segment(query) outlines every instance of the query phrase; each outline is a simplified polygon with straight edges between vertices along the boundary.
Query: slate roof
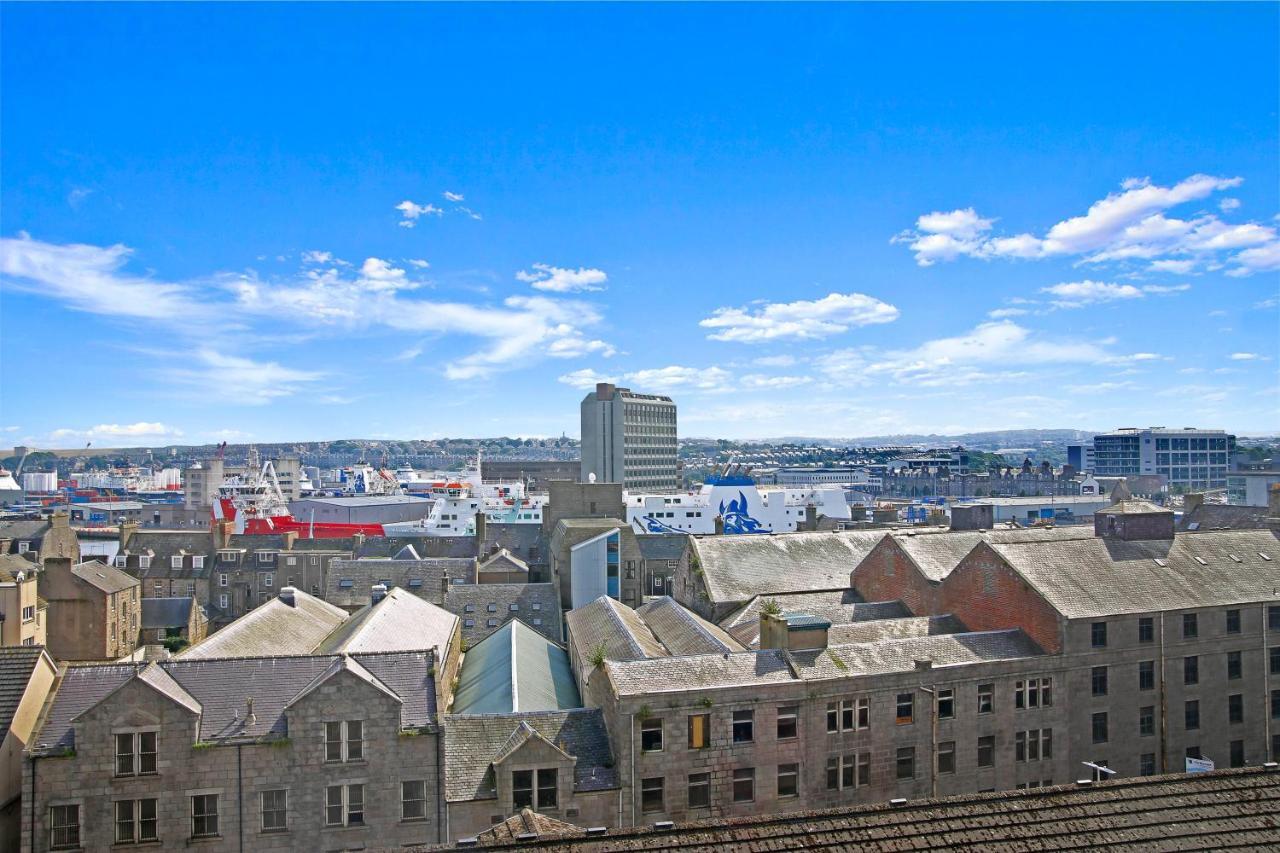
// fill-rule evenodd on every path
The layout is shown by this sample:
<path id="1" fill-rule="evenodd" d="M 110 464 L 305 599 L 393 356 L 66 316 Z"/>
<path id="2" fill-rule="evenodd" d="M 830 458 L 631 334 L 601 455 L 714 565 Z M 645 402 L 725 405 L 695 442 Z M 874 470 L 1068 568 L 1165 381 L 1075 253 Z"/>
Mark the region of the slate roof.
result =
<path id="1" fill-rule="evenodd" d="M 641 827 L 613 829 L 594 837 L 576 829 L 561 837 L 542 835 L 537 841 L 482 838 L 485 847 L 590 853 L 626 853 L 678 849 L 705 851 L 764 851 L 768 850 L 869 851 L 974 850 L 999 852 L 1036 850 L 1196 850 L 1231 846 L 1259 850 L 1280 848 L 1280 823 L 1274 818 L 1280 791 L 1280 773 L 1273 769 L 1247 768 L 1206 773 L 1129 778 L 1092 786 L 1069 785 L 915 800 L 901 804 L 848 805 L 826 810 L 712 819 L 678 824 L 673 829 Z"/>
<path id="2" fill-rule="evenodd" d="M 1268 508 L 1264 507 L 1212 504 L 1202 504 L 1190 512 L 1183 515 L 1179 525 L 1179 530 L 1190 531 L 1208 531 L 1218 529 L 1268 529 L 1270 525 Z"/>
<path id="3" fill-rule="evenodd" d="M 890 535 L 927 579 L 938 582 L 946 578 L 969 552 L 981 542 L 999 543 L 1033 541 L 1055 541 L 1094 538 L 1093 528 L 1086 525 L 1069 525 L 1052 528 L 1005 528 L 982 531 L 948 531 L 935 535 L 920 536 L 905 532 L 896 532 Z"/>
<path id="4" fill-rule="evenodd" d="M 17 572 L 23 572 L 25 577 L 30 577 L 33 571 L 39 569 L 39 565 L 23 556 L 15 554 L 0 554 L 0 582 L 15 582 Z"/>
<path id="5" fill-rule="evenodd" d="M 698 559 L 710 599 L 716 603 L 745 602 L 756 596 L 770 593 L 827 590 L 848 586 L 852 570 L 886 534 L 882 531 L 840 531 L 836 532 L 803 532 L 778 534 L 693 537 L 692 547 Z"/>
<path id="6" fill-rule="evenodd" d="M 475 582 L 475 564 L 472 558 L 430 558 L 419 560 L 407 560 L 384 558 L 363 558 L 354 560 L 334 560 L 326 574 L 324 599 L 340 607 L 349 608 L 362 607 L 370 603 L 373 585 L 384 582 L 388 588 L 401 587 L 416 595 L 438 604 L 443 600 L 442 580 L 447 577 L 451 582 L 470 583 Z"/>
<path id="7" fill-rule="evenodd" d="M 42 646 L 13 646 L 0 648 L 0 743 L 5 739 L 13 719 L 24 696 L 34 670 L 44 650 Z"/>
<path id="8" fill-rule="evenodd" d="M 139 581 L 127 573 L 98 561 L 92 560 L 71 566 L 71 573 L 107 594 L 113 594 L 139 585 Z"/>
<path id="9" fill-rule="evenodd" d="M 692 611 L 682 606 L 669 596 L 663 596 L 650 600 L 635 611 L 671 655 L 735 652 L 744 651 L 744 646 L 720 627 L 702 618 Z"/>
<path id="10" fill-rule="evenodd" d="M 554 585 L 549 583 L 518 584 L 454 584 L 448 589 L 442 607 L 463 620 L 463 636 L 469 645 L 473 645 L 486 637 L 507 621 L 518 617 L 547 638 L 557 642 L 562 641 L 559 601 Z M 490 617 L 498 620 L 498 626 L 488 627 Z M 466 620 L 474 620 L 474 624 L 468 628 Z"/>
<path id="11" fill-rule="evenodd" d="M 477 572 L 522 572 L 526 574 L 530 571 L 528 564 L 505 549 L 500 549 L 480 562 L 477 568 Z"/>
<path id="12" fill-rule="evenodd" d="M 391 557 L 401 550 L 405 544 L 411 544 L 422 559 L 467 558 L 475 558 L 478 553 L 476 536 L 452 536 L 448 537 L 423 535 L 419 536 L 399 534 L 390 536 L 377 536 L 365 538 L 364 543 L 355 548 L 357 556 L 368 558 Z M 331 540 L 312 540 L 322 542 Z"/>
<path id="13" fill-rule="evenodd" d="M 513 841 L 519 836 L 531 833 L 542 835 L 582 831 L 576 825 L 540 814 L 528 808 L 524 808 L 515 815 L 479 833 L 477 837 L 481 843 Z"/>
<path id="14" fill-rule="evenodd" d="M 835 645 L 822 649 L 799 651 L 765 650 L 622 662 L 606 661 L 606 670 L 618 696 L 628 696 L 824 679 L 834 679 L 912 671 L 916 659 L 930 659 L 935 667 L 1036 656 L 1044 653 L 1019 629 L 1003 631 L 917 636 L 855 644 Z"/>
<path id="15" fill-rule="evenodd" d="M 888 639 L 945 634 L 960 633 L 967 630 L 963 623 L 952 614 L 935 616 L 913 616 L 872 620 L 832 626 L 828 632 L 829 644 L 868 643 Z"/>
<path id="16" fill-rule="evenodd" d="M 179 555 L 209 555 L 216 552 L 213 536 L 207 531 L 184 530 L 180 531 L 144 531 L 138 530 L 130 536 L 127 545 L 117 553 L 124 554 L 152 553 L 153 560 L 163 560 L 165 569 L 169 567 L 171 557 Z"/>
<path id="17" fill-rule="evenodd" d="M 575 790 L 582 792 L 617 788 L 619 784 L 611 756 L 610 744 L 602 713 L 599 709 L 574 709 L 513 714 L 451 715 L 443 719 L 443 734 L 445 757 L 445 798 L 451 802 L 496 798 L 490 765 L 509 742 L 521 723 L 525 723 L 547 740 L 577 759 L 575 767 Z"/>
<path id="18" fill-rule="evenodd" d="M 541 524 L 527 524 L 487 523 L 485 527 L 485 539 L 481 546 L 481 553 L 487 553 L 496 546 L 507 550 L 519 558 L 530 563 L 546 562 L 541 543 Z"/>
<path id="19" fill-rule="evenodd" d="M 239 657 L 271 655 L 310 654 L 330 633 L 347 619 L 347 612 L 300 590 L 295 590 L 293 607 L 276 597 L 254 609 L 212 634 L 205 640 L 182 650 L 178 656 L 183 659 Z"/>
<path id="20" fill-rule="evenodd" d="M 1275 589 L 1280 586 L 1280 531 L 1241 530 L 1180 533 L 1172 540 L 1127 541 L 1101 537 L 1076 540 L 991 545 L 997 554 L 1066 618 L 1077 618 L 1210 607 L 1274 600 Z"/>
<path id="21" fill-rule="evenodd" d="M 689 536 L 685 534 L 647 534 L 635 536 L 642 559 L 659 561 L 670 560 L 678 560 L 682 557 L 689 545 Z"/>
<path id="22" fill-rule="evenodd" d="M 845 588 L 811 592 L 772 594 L 754 597 L 747 605 L 723 621 L 721 625 L 744 646 L 757 647 L 759 642 L 759 616 L 766 602 L 776 602 L 783 612 L 810 614 L 827 619 L 834 627 L 856 622 L 907 617 L 912 613 L 901 601 L 865 602 L 854 589 Z"/>
<path id="23" fill-rule="evenodd" d="M 395 651 L 433 649 L 442 660 L 458 623 L 455 615 L 400 588 L 394 588 L 380 601 L 352 614 L 315 647 L 315 653 Z"/>
<path id="24" fill-rule="evenodd" d="M 133 663 L 68 667 L 64 672 L 40 733 L 33 741 L 44 753 L 75 747 L 73 721 L 137 676 L 186 706 L 196 708 L 201 716 L 199 738 L 206 741 L 286 735 L 285 711 L 288 705 L 344 658 L 337 654 L 288 657 L 178 659 L 142 664 Z M 351 659 L 389 691 L 402 698 L 401 726 L 407 728 L 431 726 L 435 721 L 434 654 L 426 651 L 351 655 Z M 253 698 L 254 722 L 246 726 L 247 698 Z"/>
<path id="25" fill-rule="evenodd" d="M 1171 514 L 1171 510 L 1165 508 L 1144 500 L 1130 498 L 1113 503 L 1112 505 L 1096 511 L 1096 514 L 1108 515 L 1113 514 L 1145 514 L 1160 513 Z"/>
<path id="26" fill-rule="evenodd" d="M 569 640 L 575 651 L 584 677 L 592 667 L 590 660 L 595 650 L 603 644 L 606 658 L 611 660 L 626 661 L 668 656 L 666 649 L 634 610 L 612 598 L 603 595 L 590 603 L 565 614 Z"/>
<path id="27" fill-rule="evenodd" d="M 144 597 L 141 601 L 141 626 L 145 631 L 178 627 L 184 628 L 188 626 L 194 599 L 190 597 L 176 597 L 166 598 Z"/>
<path id="28" fill-rule="evenodd" d="M 581 707 L 581 702 L 566 651 L 517 619 L 513 619 L 467 651 L 463 660 L 453 703 L 454 714 L 506 714 L 525 711 L 541 711 Z"/>
<path id="29" fill-rule="evenodd" d="M 34 540 L 42 538 L 52 525 L 46 520 L 17 519 L 13 520 L 0 521 L 0 538 L 15 540 Z"/>

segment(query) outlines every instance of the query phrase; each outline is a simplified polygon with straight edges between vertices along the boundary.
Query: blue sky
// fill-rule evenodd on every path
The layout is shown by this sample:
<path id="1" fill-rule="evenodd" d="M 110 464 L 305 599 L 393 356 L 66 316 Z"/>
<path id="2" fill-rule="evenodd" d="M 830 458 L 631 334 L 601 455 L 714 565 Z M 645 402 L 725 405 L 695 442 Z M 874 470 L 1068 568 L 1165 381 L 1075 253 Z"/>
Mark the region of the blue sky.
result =
<path id="1" fill-rule="evenodd" d="M 604 377 L 678 399 L 682 434 L 745 437 L 1149 424 L 1223 427 L 1243 433 L 1280 430 L 1280 173 L 1277 5 L 853 5 L 55 6 L 4 4 L 0 49 L 0 322 L 0 440 L 54 446 L 341 438 L 575 434 L 582 389 Z"/>

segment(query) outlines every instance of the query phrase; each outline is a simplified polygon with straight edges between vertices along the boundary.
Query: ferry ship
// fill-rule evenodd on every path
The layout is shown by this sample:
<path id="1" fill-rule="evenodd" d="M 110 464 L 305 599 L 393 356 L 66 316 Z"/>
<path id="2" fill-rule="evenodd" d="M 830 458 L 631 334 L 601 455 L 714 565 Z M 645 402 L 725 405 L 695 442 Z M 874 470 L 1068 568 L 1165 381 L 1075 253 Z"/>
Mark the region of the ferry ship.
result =
<path id="1" fill-rule="evenodd" d="M 481 463 L 478 455 L 476 463 L 466 468 L 460 476 L 446 475 L 446 479 L 432 480 L 406 477 L 402 468 L 396 478 L 412 484 L 411 493 L 431 498 L 434 503 L 429 515 L 421 521 L 389 523 L 383 525 L 389 535 L 469 536 L 475 534 L 475 517 L 483 511 L 487 522 L 510 524 L 540 524 L 546 496 L 529 494 L 523 483 L 483 483 L 481 476 Z"/>
<path id="2" fill-rule="evenodd" d="M 716 516 L 723 520 L 723 532 L 728 535 L 792 532 L 798 530 L 805 519 L 807 508 L 813 506 L 819 515 L 837 519 L 851 519 L 851 513 L 843 488 L 836 486 L 792 487 L 759 487 L 750 476 L 734 474 L 709 477 L 698 492 L 677 494 L 644 494 L 624 492 L 627 521 L 636 534 L 714 534 Z"/>

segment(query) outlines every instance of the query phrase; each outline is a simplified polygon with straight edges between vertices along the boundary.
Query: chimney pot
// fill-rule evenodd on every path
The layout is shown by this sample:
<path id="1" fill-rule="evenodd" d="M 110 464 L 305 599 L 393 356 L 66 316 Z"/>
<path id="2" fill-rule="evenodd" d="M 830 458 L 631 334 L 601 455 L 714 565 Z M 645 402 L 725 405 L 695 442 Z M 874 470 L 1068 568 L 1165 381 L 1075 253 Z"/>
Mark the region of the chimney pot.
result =
<path id="1" fill-rule="evenodd" d="M 296 588 L 292 586 L 286 586 L 281 588 L 278 597 L 282 602 L 291 607 L 296 607 Z"/>

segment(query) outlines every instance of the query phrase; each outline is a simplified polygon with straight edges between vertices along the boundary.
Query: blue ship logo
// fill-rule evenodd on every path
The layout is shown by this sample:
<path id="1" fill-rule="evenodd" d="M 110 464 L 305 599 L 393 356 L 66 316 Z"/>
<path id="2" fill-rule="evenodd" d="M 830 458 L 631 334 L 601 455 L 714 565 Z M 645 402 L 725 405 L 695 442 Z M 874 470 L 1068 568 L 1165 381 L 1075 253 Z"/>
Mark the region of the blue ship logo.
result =
<path id="1" fill-rule="evenodd" d="M 744 493 L 740 490 L 738 500 L 730 500 L 727 506 L 722 500 L 719 506 L 719 512 L 723 520 L 725 534 L 740 534 L 763 533 L 768 532 L 759 521 L 749 515 L 748 503 Z"/>

